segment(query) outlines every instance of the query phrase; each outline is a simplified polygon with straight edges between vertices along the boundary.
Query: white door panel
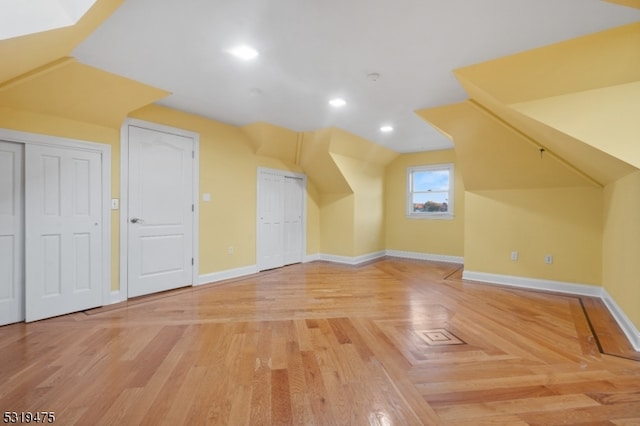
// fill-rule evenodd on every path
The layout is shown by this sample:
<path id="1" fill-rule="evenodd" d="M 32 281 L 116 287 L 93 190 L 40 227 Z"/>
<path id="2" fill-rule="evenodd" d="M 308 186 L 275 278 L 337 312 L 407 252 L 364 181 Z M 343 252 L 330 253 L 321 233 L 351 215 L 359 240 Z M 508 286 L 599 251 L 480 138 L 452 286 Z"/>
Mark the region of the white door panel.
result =
<path id="1" fill-rule="evenodd" d="M 194 140 L 188 137 L 129 125 L 129 157 L 128 254 L 128 296 L 132 297 L 192 285 L 193 239 L 193 160 Z"/>
<path id="2" fill-rule="evenodd" d="M 0 326 L 24 320 L 24 291 L 23 258 L 24 253 L 23 208 L 23 145 L 0 141 Z"/>
<path id="3" fill-rule="evenodd" d="M 303 179 L 295 177 L 285 176 L 284 183 L 285 206 L 284 211 L 284 246 L 283 248 L 285 265 L 301 262 L 303 249 L 302 244 L 302 225 L 303 195 L 304 191 L 303 184 Z"/>
<path id="4" fill-rule="evenodd" d="M 259 187 L 258 191 L 259 195 L 259 223 L 260 241 L 258 265 L 260 270 L 270 269 L 283 266 L 283 249 L 284 245 L 283 240 L 284 236 L 283 232 L 284 212 L 284 177 L 280 175 L 262 171 L 259 176 Z"/>
<path id="5" fill-rule="evenodd" d="M 28 144 L 25 148 L 25 201 L 26 245 L 25 256 L 27 260 L 26 277 L 26 320 L 31 321 L 86 309 L 101 305 L 102 299 L 101 263 L 102 253 L 101 229 L 102 215 L 102 170 L 101 155 L 96 152 Z"/>

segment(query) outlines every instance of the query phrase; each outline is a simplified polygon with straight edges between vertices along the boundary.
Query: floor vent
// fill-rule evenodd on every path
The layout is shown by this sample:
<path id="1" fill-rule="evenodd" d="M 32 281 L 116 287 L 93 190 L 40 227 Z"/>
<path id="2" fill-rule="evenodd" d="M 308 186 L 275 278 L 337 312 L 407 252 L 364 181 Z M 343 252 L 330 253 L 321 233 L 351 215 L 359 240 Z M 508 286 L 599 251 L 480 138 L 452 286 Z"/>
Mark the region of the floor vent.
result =
<path id="1" fill-rule="evenodd" d="M 430 346 L 438 346 L 459 345 L 463 345 L 467 343 L 465 342 L 446 329 L 432 329 L 428 330 L 421 330 L 417 331 L 418 336 L 425 342 Z"/>

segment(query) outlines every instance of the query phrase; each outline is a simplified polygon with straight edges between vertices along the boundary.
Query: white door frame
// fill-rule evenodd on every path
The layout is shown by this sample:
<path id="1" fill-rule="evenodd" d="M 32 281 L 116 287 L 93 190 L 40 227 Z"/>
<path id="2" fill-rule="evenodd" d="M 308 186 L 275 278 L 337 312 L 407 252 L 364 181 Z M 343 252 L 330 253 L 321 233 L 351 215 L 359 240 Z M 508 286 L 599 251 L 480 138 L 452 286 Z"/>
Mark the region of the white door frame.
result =
<path id="1" fill-rule="evenodd" d="M 302 212 L 301 224 L 302 230 L 301 234 L 302 246 L 301 261 L 304 262 L 306 257 L 306 250 L 307 244 L 306 240 L 307 232 L 307 178 L 306 174 L 298 173 L 284 170 L 274 169 L 263 167 L 258 167 L 256 179 L 257 184 L 256 197 L 256 264 L 258 271 L 260 268 L 260 251 L 262 235 L 260 220 L 260 192 L 261 188 L 260 181 L 260 176 L 262 172 L 283 176 L 295 177 L 303 180 L 303 189 Z"/>
<path id="2" fill-rule="evenodd" d="M 129 127 L 134 126 L 189 138 L 193 139 L 194 161 L 192 175 L 192 197 L 194 205 L 194 212 L 192 229 L 193 235 L 192 251 L 194 262 L 192 270 L 192 285 L 197 285 L 199 281 L 199 201 L 199 133 L 136 119 L 128 118 L 124 122 L 121 128 L 120 163 L 120 280 L 120 300 L 128 300 L 128 198 L 129 176 L 128 170 L 129 160 Z"/>
<path id="3" fill-rule="evenodd" d="M 68 148 L 89 151 L 98 153 L 101 157 L 102 175 L 101 174 L 102 210 L 101 214 L 102 261 L 101 268 L 102 306 L 112 303 L 111 296 L 111 212 L 110 208 L 111 186 L 111 145 L 66 138 L 18 131 L 0 128 L 0 139 L 10 142 L 26 144 L 51 146 L 61 148 Z"/>

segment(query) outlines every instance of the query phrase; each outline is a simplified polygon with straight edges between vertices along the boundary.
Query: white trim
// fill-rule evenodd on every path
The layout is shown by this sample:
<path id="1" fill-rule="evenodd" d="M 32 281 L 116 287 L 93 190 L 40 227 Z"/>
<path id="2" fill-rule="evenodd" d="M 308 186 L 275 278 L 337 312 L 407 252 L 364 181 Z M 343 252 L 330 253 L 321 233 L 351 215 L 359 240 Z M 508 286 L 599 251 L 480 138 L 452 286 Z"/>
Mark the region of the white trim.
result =
<path id="1" fill-rule="evenodd" d="M 255 274 L 259 272 L 256 264 L 249 266 L 231 269 L 218 272 L 201 275 L 199 276 L 197 285 L 202 285 L 209 284 L 221 281 Z"/>
<path id="2" fill-rule="evenodd" d="M 625 315 L 623 311 L 603 287 L 593 285 L 572 283 L 513 276 L 486 273 L 482 272 L 468 271 L 463 271 L 463 279 L 526 289 L 549 291 L 575 295 L 579 295 L 600 298 L 604 303 L 620 327 L 632 346 L 636 351 L 640 351 L 640 332 L 630 319 Z"/>
<path id="3" fill-rule="evenodd" d="M 460 264 L 464 264 L 464 257 L 436 254 L 425 253 L 394 250 L 386 250 L 386 255 L 392 257 L 431 261 L 443 262 Z"/>
<path id="4" fill-rule="evenodd" d="M 192 253 L 194 261 L 192 272 L 192 285 L 196 285 L 199 281 L 198 269 L 199 265 L 199 134 L 195 132 L 132 118 L 127 118 L 121 127 L 120 148 L 120 263 L 120 292 L 123 300 L 128 300 L 128 189 L 129 177 L 128 173 L 129 155 L 129 145 L 128 130 L 130 126 L 139 127 L 189 138 L 193 140 L 194 157 L 192 175 L 192 199 L 194 206 L 192 233 Z"/>
<path id="5" fill-rule="evenodd" d="M 102 227 L 102 262 L 101 266 L 102 294 L 102 306 L 108 304 L 111 299 L 111 212 L 110 204 L 111 196 L 111 146 L 106 144 L 40 134 L 4 129 L 0 128 L 0 139 L 10 142 L 38 145 L 52 146 L 60 148 L 69 148 L 99 153 L 101 157 L 101 163 L 102 173 L 101 177 L 102 205 L 101 219 Z"/>
<path id="6" fill-rule="evenodd" d="M 384 257 L 386 255 L 385 251 L 380 251 L 371 253 L 353 257 L 343 256 L 328 254 L 318 254 L 319 260 L 342 264 L 353 265 L 357 265 Z"/>
<path id="7" fill-rule="evenodd" d="M 602 287 L 595 285 L 581 284 L 524 277 L 504 275 L 464 270 L 462 278 L 465 280 L 469 280 L 521 288 L 548 291 L 595 297 L 601 297 L 602 293 Z"/>
<path id="8" fill-rule="evenodd" d="M 319 253 L 314 253 L 316 254 L 309 255 L 305 255 L 303 259 L 303 263 L 308 263 L 321 260 L 321 254 Z"/>
<path id="9" fill-rule="evenodd" d="M 607 291 L 603 287 L 602 292 L 602 299 L 605 304 L 635 350 L 636 351 L 640 352 L 640 332 L 633 322 L 629 319 L 621 308 L 617 304 Z"/>

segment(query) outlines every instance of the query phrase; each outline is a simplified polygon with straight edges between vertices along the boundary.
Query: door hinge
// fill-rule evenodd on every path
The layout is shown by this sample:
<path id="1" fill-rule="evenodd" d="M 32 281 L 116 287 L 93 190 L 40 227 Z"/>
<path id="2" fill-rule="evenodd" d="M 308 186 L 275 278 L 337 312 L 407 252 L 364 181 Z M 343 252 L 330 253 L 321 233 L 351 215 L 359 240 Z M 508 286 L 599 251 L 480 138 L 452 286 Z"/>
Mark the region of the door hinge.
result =
<path id="1" fill-rule="evenodd" d="M 192 212 L 196 211 L 195 210 L 194 204 L 192 204 Z"/>
<path id="2" fill-rule="evenodd" d="M 195 151 L 192 151 L 192 159 L 195 159 Z"/>
<path id="3" fill-rule="evenodd" d="M 194 258 L 192 258 L 191 261 L 192 267 L 194 264 Z"/>

